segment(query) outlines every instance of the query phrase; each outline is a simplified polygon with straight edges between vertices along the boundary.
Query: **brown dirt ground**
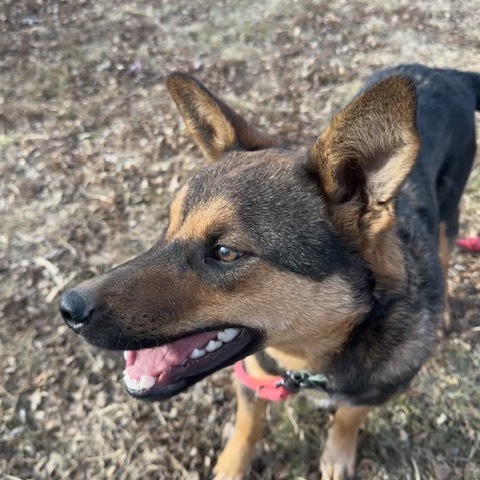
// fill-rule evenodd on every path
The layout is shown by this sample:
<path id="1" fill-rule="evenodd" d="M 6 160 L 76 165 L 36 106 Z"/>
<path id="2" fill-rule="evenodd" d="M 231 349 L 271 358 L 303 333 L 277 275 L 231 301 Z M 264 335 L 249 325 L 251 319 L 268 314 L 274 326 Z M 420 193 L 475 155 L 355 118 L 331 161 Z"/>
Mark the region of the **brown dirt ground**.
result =
<path id="1" fill-rule="evenodd" d="M 99 273 L 149 247 L 166 224 L 167 207 L 180 182 L 203 163 L 163 86 L 167 73 L 178 68 L 195 74 L 265 130 L 281 133 L 297 144 L 310 144 L 332 113 L 353 94 L 363 78 L 378 68 L 411 61 L 480 71 L 480 2 L 476 0 L 355 1 L 351 0 L 271 0 L 265 3 L 242 0 L 173 1 L 3 0 L 0 10 L 0 444 L 0 479 L 200 479 L 207 478 L 233 422 L 234 402 L 227 372 L 221 372 L 172 401 L 159 404 L 141 404 L 128 397 L 121 384 L 122 355 L 95 350 L 69 331 L 59 318 L 56 294 L 67 285 Z M 480 261 L 478 255 L 456 252 L 450 278 L 458 331 L 442 342 L 407 394 L 375 411 L 360 437 L 358 479 L 480 479 Z M 314 479 L 319 450 L 325 439 L 326 416 L 300 398 L 283 405 L 270 407 L 265 439 L 260 443 L 251 479 Z M 462 234 L 478 234 L 480 229 L 480 171 L 475 168 L 465 197 Z"/>

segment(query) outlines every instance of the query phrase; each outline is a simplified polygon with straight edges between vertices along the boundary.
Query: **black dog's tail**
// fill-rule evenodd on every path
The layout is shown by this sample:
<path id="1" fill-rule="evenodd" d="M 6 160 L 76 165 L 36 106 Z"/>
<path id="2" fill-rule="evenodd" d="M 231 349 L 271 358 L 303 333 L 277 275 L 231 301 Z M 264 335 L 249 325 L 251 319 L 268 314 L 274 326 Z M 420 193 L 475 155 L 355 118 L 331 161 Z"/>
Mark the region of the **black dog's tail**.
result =
<path id="1" fill-rule="evenodd" d="M 467 81 L 471 86 L 475 96 L 476 96 L 476 110 L 480 112 L 480 73 L 472 72 L 463 72 L 467 80 Z"/>

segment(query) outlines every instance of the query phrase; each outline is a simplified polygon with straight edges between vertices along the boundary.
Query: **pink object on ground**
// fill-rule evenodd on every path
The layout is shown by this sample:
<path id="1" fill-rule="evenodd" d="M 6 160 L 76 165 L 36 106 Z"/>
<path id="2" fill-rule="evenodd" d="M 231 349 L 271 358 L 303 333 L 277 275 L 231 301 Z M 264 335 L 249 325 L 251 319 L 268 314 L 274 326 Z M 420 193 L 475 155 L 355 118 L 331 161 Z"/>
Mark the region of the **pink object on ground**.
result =
<path id="1" fill-rule="evenodd" d="M 456 242 L 458 246 L 466 249 L 473 252 L 480 252 L 480 237 L 473 237 L 469 238 L 461 238 L 457 239 L 457 242 Z"/>

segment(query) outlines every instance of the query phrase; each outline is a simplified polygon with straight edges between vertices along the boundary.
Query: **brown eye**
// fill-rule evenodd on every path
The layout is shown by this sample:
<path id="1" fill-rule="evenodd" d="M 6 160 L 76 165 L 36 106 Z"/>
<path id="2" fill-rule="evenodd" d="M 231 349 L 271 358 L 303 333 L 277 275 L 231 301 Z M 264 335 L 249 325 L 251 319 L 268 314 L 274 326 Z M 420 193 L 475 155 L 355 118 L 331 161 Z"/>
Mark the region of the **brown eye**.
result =
<path id="1" fill-rule="evenodd" d="M 221 245 L 214 248 L 214 258 L 222 262 L 229 263 L 234 261 L 242 256 L 243 254 L 228 247 Z"/>

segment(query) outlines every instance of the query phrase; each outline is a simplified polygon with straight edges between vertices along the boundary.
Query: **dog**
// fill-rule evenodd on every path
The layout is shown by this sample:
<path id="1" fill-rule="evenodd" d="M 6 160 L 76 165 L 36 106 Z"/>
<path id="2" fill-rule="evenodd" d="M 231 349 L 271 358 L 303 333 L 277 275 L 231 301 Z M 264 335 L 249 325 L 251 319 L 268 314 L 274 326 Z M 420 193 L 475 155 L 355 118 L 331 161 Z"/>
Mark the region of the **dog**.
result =
<path id="1" fill-rule="evenodd" d="M 319 464 L 323 479 L 343 480 L 354 474 L 358 432 L 371 409 L 406 389 L 432 351 L 443 315 L 446 328 L 450 328 L 446 284 L 450 251 L 459 227 L 459 203 L 476 154 L 474 111 L 480 109 L 480 74 L 431 68 L 419 65 L 402 65 L 376 73 L 344 109 L 335 115 L 314 144 L 298 151 L 289 149 L 282 138 L 260 132 L 188 73 L 172 73 L 166 85 L 194 139 L 211 164 L 200 170 L 180 189 L 171 206 L 169 226 L 156 245 L 142 255 L 61 294 L 60 311 L 67 324 L 94 346 L 125 351 L 126 367 L 124 381 L 128 393 L 137 398 L 155 400 L 170 398 L 216 371 L 234 363 L 238 366 L 236 427 L 213 471 L 216 480 L 241 479 L 246 475 L 261 428 L 265 406 L 271 392 L 322 391 L 337 408 Z"/>

